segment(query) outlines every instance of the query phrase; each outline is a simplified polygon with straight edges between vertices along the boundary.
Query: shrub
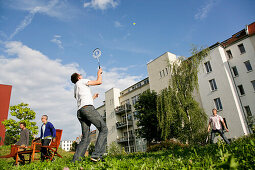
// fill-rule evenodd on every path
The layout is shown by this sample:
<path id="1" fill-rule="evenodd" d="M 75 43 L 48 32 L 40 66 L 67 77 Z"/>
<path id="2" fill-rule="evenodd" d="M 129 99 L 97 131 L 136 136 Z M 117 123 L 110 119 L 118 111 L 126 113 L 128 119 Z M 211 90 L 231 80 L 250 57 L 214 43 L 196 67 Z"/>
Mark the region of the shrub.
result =
<path id="1" fill-rule="evenodd" d="M 91 142 L 88 149 L 89 155 L 91 155 L 95 150 L 95 144 L 92 142 Z"/>
<path id="2" fill-rule="evenodd" d="M 147 148 L 147 151 L 150 152 L 162 150 L 166 150 L 175 149 L 183 148 L 188 146 L 187 144 L 183 144 L 178 140 L 173 138 L 173 139 L 168 140 L 160 142 L 160 143 L 152 145 Z"/>
<path id="3" fill-rule="evenodd" d="M 115 142 L 112 142 L 109 147 L 108 152 L 108 154 L 113 156 L 118 155 L 125 155 L 126 153 L 124 147 L 120 148 L 122 147 L 120 146 Z"/>

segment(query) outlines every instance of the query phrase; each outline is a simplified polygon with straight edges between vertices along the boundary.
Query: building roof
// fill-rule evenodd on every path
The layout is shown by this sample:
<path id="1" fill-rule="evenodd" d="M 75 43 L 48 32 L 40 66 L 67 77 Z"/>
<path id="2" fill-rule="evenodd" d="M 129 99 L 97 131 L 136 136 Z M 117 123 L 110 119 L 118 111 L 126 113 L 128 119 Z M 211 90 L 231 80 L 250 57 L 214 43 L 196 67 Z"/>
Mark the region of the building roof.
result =
<path id="1" fill-rule="evenodd" d="M 248 25 L 247 25 L 246 29 L 244 29 L 232 35 L 232 37 L 220 43 L 223 45 L 224 49 L 225 48 L 230 45 L 248 36 L 251 36 L 255 34 L 255 22 L 252 23 Z"/>

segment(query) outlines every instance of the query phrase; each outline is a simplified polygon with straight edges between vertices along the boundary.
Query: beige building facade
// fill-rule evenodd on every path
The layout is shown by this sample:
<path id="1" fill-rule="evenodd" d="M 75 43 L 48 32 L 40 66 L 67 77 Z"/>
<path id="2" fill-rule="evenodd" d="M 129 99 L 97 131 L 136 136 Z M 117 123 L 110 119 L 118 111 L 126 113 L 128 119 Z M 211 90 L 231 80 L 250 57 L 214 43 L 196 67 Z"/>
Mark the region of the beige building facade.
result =
<path id="1" fill-rule="evenodd" d="M 229 138 L 235 138 L 252 133 L 251 129 L 248 125 L 251 123 L 250 118 L 255 115 L 255 64 L 255 23 L 253 23 L 223 42 L 214 44 L 210 48 L 209 54 L 201 63 L 199 67 L 198 78 L 199 89 L 194 91 L 194 97 L 209 117 L 213 108 L 218 109 L 218 114 L 225 118 L 228 127 L 230 131 L 225 135 Z M 112 142 L 116 142 L 121 146 L 128 152 L 146 151 L 146 140 L 135 137 L 135 132 L 137 128 L 135 117 L 136 112 L 134 106 L 141 93 L 148 89 L 156 91 L 158 93 L 169 86 L 171 71 L 169 65 L 174 62 L 178 62 L 178 56 L 169 52 L 167 52 L 146 64 L 147 65 L 148 77 L 142 80 L 122 91 L 118 89 L 113 88 L 105 92 L 105 104 L 97 109 L 102 116 L 106 118 L 106 122 L 108 129 L 108 136 L 107 143 L 108 147 Z"/>

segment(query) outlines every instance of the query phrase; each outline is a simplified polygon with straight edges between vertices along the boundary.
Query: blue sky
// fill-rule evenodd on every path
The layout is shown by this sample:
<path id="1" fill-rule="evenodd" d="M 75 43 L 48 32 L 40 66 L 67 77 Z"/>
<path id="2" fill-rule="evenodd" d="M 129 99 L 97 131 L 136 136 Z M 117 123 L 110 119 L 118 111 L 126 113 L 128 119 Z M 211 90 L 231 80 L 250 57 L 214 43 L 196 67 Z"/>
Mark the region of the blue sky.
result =
<path id="1" fill-rule="evenodd" d="M 27 102 L 38 114 L 36 120 L 39 124 L 41 114 L 48 114 L 52 121 L 60 128 L 64 125 L 65 131 L 74 133 L 64 133 L 64 139 L 72 139 L 79 134 L 80 126 L 75 114 L 76 104 L 72 95 L 73 86 L 70 82 L 70 74 L 75 71 L 83 73 L 91 79 L 95 78 L 97 67 L 97 62 L 92 56 L 93 49 L 98 48 L 102 49 L 101 64 L 104 70 L 104 84 L 100 87 L 92 88 L 93 92 L 99 92 L 100 96 L 95 103 L 96 107 L 101 105 L 104 98 L 104 92 L 113 87 L 123 89 L 147 76 L 146 63 L 168 51 L 179 56 L 189 57 L 191 45 L 204 46 L 209 46 L 228 38 L 233 34 L 245 28 L 245 25 L 255 22 L 254 0 L 164 0 L 157 1 L 153 0 L 46 0 L 0 0 L 0 84 L 8 84 L 13 85 L 11 104 L 17 104 L 21 102 Z"/>

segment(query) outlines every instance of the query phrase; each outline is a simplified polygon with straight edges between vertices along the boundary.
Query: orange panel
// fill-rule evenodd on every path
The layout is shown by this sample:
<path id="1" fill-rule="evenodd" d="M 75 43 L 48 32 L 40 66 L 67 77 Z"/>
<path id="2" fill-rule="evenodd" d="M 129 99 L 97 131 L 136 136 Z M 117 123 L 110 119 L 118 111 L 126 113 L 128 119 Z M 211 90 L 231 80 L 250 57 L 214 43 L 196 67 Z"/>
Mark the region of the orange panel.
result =
<path id="1" fill-rule="evenodd" d="M 5 129 L 4 125 L 1 124 L 1 122 L 7 119 L 8 117 L 9 105 L 10 101 L 11 93 L 12 86 L 8 85 L 6 85 L 0 84 L 0 142 L 0 146 L 3 145 L 4 140 L 5 136 Z"/>

